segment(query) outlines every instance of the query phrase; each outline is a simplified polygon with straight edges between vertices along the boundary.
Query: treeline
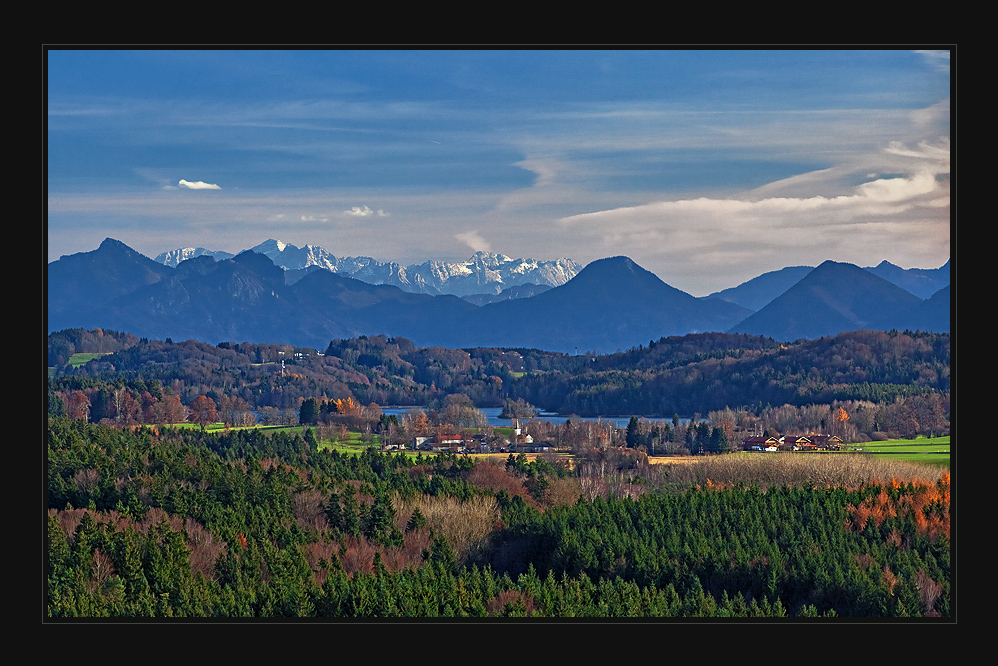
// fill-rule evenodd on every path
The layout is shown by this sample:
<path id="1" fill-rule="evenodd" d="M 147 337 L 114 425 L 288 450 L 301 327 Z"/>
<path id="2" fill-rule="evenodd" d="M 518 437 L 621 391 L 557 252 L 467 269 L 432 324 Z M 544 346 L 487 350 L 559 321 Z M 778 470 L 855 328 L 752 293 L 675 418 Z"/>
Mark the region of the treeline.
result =
<path id="1" fill-rule="evenodd" d="M 455 392 L 467 395 L 479 406 L 501 406 L 505 387 L 515 380 L 515 372 L 522 372 L 522 357 L 514 351 L 482 350 L 473 356 L 465 351 L 440 348 L 416 348 L 408 340 L 380 336 L 333 342 L 323 355 L 314 349 L 275 344 L 223 343 L 212 345 L 191 340 L 179 342 L 140 339 L 130 346 L 104 355 L 74 369 L 65 350 L 92 352 L 93 346 L 67 346 L 66 338 L 79 338 L 76 331 L 49 334 L 50 385 L 61 390 L 93 387 L 87 380 L 118 384 L 141 391 L 152 384 L 169 390 L 187 404 L 199 395 L 239 397 L 251 408 L 296 409 L 304 398 L 333 399 L 349 397 L 364 404 L 428 406 Z"/>
<path id="2" fill-rule="evenodd" d="M 48 340 L 47 365 L 51 367 L 61 367 L 69 363 L 74 353 L 95 353 L 99 354 L 110 353 L 130 348 L 140 343 L 140 338 L 124 332 L 96 328 L 94 329 L 68 329 L 50 334 Z"/>
<path id="3" fill-rule="evenodd" d="M 178 394 L 186 405 L 192 397 L 212 391 L 239 396 L 252 407 L 288 408 L 309 397 L 328 399 L 350 397 L 363 404 L 427 406 L 453 392 L 467 395 L 478 407 L 501 406 L 508 400 L 521 400 L 548 411 L 585 416 L 612 415 L 672 416 L 740 406 L 831 404 L 836 401 L 863 401 L 881 404 L 916 395 L 950 392 L 950 339 L 947 333 L 856 331 L 826 338 L 783 345 L 760 336 L 707 333 L 651 341 L 649 346 L 605 356 L 586 355 L 574 356 L 537 350 L 416 348 L 408 339 L 374 336 L 332 341 L 322 356 L 317 350 L 283 345 L 141 341 L 73 369 L 64 354 L 70 337 L 92 352 L 93 337 L 72 331 L 50 334 L 50 358 L 56 379 L 75 377 L 130 383 L 154 381 Z"/>
<path id="4" fill-rule="evenodd" d="M 314 433 L 235 431 L 215 434 L 169 428 L 128 430 L 57 417 L 48 420 L 47 614 L 52 617 L 456 617 L 491 616 L 624 617 L 949 616 L 950 570 L 948 526 L 948 476 L 936 481 L 871 482 L 851 489 L 811 485 L 722 488 L 708 484 L 654 491 L 653 475 L 668 488 L 667 473 L 624 451 L 596 451 L 577 469 L 511 455 L 503 465 L 445 454 L 428 457 L 367 451 L 358 456 L 317 449 Z M 613 490 L 586 494 L 582 484 L 600 479 Z"/>
<path id="5" fill-rule="evenodd" d="M 118 423 L 169 423 L 179 408 L 202 395 L 210 397 L 231 424 L 255 415 L 274 423 L 291 423 L 307 400 L 323 406 L 348 398 L 361 405 L 408 405 L 437 409 L 450 396 L 461 395 L 477 407 L 519 406 L 582 416 L 614 415 L 673 416 L 723 412 L 742 430 L 770 428 L 781 434 L 796 428 L 839 435 L 854 441 L 889 433 L 896 436 L 943 433 L 949 425 L 950 339 L 948 334 L 864 331 L 784 345 L 760 336 L 709 333 L 667 338 L 619 354 L 574 356 L 528 349 L 472 349 L 418 348 L 406 339 L 374 336 L 332 341 L 324 352 L 287 345 L 153 341 L 106 331 L 73 330 L 49 335 L 51 410 L 80 418 L 83 410 L 92 423 L 106 418 Z M 69 352 L 106 349 L 106 354 L 77 368 L 68 366 Z M 840 407 L 847 411 L 848 424 L 832 416 Z M 800 418 L 788 419 L 786 410 L 795 410 Z"/>
<path id="6" fill-rule="evenodd" d="M 781 345 L 769 339 L 742 335 L 702 334 L 663 339 L 644 348 L 593 359 L 588 372 L 529 373 L 516 383 L 514 393 L 531 403 L 552 411 L 585 415 L 610 414 L 670 415 L 699 413 L 736 406 L 792 405 L 827 404 L 837 401 L 893 402 L 900 397 L 950 392 L 950 334 L 906 332 L 853 331 L 833 337 Z"/>

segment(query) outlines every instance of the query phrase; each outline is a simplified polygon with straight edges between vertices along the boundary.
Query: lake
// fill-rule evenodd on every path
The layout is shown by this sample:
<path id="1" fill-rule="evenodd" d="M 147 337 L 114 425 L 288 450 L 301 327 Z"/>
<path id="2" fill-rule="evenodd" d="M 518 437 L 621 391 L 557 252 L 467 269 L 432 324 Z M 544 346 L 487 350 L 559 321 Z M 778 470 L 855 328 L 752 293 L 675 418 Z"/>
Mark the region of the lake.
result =
<path id="1" fill-rule="evenodd" d="M 487 417 L 489 424 L 495 427 L 511 427 L 512 420 L 498 417 L 503 408 L 495 407 L 478 409 Z M 574 417 L 580 420 L 611 422 L 618 428 L 626 428 L 631 416 L 604 416 L 602 417 Z M 548 421 L 555 425 L 561 425 L 571 417 L 542 411 L 538 411 L 537 419 Z M 412 409 L 423 409 L 418 407 L 382 407 L 382 412 L 387 415 L 395 415 L 400 419 Z M 648 418 L 647 420 L 653 423 L 658 422 L 666 422 L 671 424 L 672 418 Z M 684 425 L 692 420 L 688 417 L 680 417 L 679 422 Z"/>

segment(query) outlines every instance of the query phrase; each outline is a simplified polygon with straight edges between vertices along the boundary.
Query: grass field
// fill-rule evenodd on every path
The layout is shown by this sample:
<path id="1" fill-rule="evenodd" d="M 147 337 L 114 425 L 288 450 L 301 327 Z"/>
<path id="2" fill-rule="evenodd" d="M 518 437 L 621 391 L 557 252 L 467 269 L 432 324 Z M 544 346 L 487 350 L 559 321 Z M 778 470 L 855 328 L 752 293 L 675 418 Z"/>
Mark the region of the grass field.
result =
<path id="1" fill-rule="evenodd" d="M 84 365 L 91 360 L 98 358 L 104 354 L 98 353 L 74 353 L 69 360 L 69 364 L 74 368 Z"/>
<path id="2" fill-rule="evenodd" d="M 376 435 L 372 436 L 372 442 L 364 442 L 359 432 L 350 431 L 345 439 L 334 441 L 327 439 L 319 440 L 319 450 L 333 449 L 342 452 L 359 454 L 366 448 L 379 445 L 380 441 Z M 265 431 L 284 431 L 302 434 L 305 429 L 301 426 L 273 425 L 255 425 L 253 426 L 240 426 L 232 427 L 231 430 L 255 429 Z M 224 431 L 226 427 L 223 422 L 216 422 L 205 427 L 206 432 L 217 432 Z M 180 428 L 199 428 L 197 424 L 187 423 L 181 423 L 170 426 Z"/>
<path id="3" fill-rule="evenodd" d="M 76 368 L 84 365 L 91 360 L 98 358 L 105 354 L 97 353 L 74 353 L 70 358 L 68 363 L 71 367 Z M 48 365 L 47 372 L 49 378 L 53 378 L 56 368 Z"/>
<path id="4" fill-rule="evenodd" d="M 949 436 L 931 438 L 921 437 L 910 439 L 860 443 L 848 445 L 848 452 L 889 458 L 895 460 L 905 460 L 922 463 L 946 466 L 950 466 L 951 440 Z"/>
<path id="5" fill-rule="evenodd" d="M 920 437 L 913 439 L 848 444 L 844 453 L 851 453 L 894 461 L 912 462 L 941 467 L 950 467 L 951 437 L 946 436 L 931 438 Z M 369 442 L 363 441 L 359 432 L 350 431 L 344 439 L 333 441 L 329 439 L 320 440 L 319 445 L 320 450 L 332 449 L 344 453 L 360 454 L 369 446 L 379 446 L 381 440 L 374 434 Z M 724 457 L 738 457 L 768 458 L 772 456 L 837 456 L 841 453 L 818 451 L 814 452 L 777 452 L 771 453 L 741 452 Z M 697 456 L 649 456 L 648 463 L 663 465 L 689 465 L 704 459 Z M 248 427 L 269 431 L 282 430 L 303 433 L 303 426 L 257 425 Z M 503 463 L 508 457 L 508 452 L 487 454 L 474 454 L 475 460 L 491 460 Z M 208 426 L 205 431 L 214 432 L 225 430 L 224 424 L 220 422 Z M 174 426 L 182 428 L 198 428 L 195 424 L 185 423 Z M 405 450 L 405 454 L 415 457 L 421 452 Z M 543 454 L 526 454 L 529 461 Z M 573 458 L 567 454 L 557 454 L 564 457 Z M 434 455 L 423 451 L 423 455 Z"/>
<path id="6" fill-rule="evenodd" d="M 871 460 L 880 460 L 885 462 L 912 463 L 930 466 L 937 469 L 950 467 L 951 440 L 949 436 L 932 438 L 921 437 L 913 439 L 849 444 L 844 452 L 817 451 L 813 452 L 740 452 L 720 457 L 734 465 L 738 459 L 744 459 L 746 467 L 752 466 L 765 460 L 780 461 L 798 460 L 802 462 L 809 458 L 815 461 L 823 458 L 842 459 L 844 453 L 858 454 Z M 650 463 L 668 465 L 696 465 L 708 459 L 696 456 L 660 456 L 648 458 Z"/>

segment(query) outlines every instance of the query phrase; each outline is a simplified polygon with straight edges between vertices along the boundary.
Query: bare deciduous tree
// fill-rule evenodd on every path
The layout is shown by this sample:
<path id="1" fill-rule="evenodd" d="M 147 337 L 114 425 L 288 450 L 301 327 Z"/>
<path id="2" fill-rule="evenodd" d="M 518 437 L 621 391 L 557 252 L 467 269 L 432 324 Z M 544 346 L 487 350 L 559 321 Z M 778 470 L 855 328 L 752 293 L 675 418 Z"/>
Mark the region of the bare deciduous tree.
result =
<path id="1" fill-rule="evenodd" d="M 920 598 L 923 608 L 923 613 L 927 616 L 938 616 L 938 612 L 934 610 L 935 603 L 941 594 L 943 589 L 943 585 L 932 580 L 923 569 L 919 569 L 915 576 L 915 582 L 920 594 Z"/>
<path id="2" fill-rule="evenodd" d="M 91 561 L 91 574 L 94 581 L 101 587 L 109 578 L 115 572 L 111 558 L 99 549 L 95 549 Z"/>

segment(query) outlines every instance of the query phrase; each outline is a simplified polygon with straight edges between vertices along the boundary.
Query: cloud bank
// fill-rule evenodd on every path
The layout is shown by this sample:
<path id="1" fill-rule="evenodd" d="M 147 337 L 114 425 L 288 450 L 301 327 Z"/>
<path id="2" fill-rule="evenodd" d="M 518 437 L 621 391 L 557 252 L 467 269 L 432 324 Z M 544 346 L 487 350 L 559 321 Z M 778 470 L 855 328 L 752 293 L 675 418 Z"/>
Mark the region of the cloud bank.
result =
<path id="1" fill-rule="evenodd" d="M 905 158 L 910 172 L 880 176 L 866 172 L 861 179 L 854 170 L 830 169 L 803 175 L 736 197 L 679 199 L 580 214 L 558 219 L 557 225 L 576 234 L 599 255 L 627 254 L 637 261 L 668 268 L 655 272 L 665 280 L 698 296 L 787 265 L 815 265 L 827 259 L 870 265 L 885 260 L 928 268 L 938 267 L 949 257 L 949 146 L 947 141 L 937 145 L 922 144 L 913 150 L 895 142 L 883 151 L 885 158 Z M 844 179 L 863 180 L 839 194 L 829 195 L 815 193 L 842 188 Z M 812 192 L 802 196 L 768 196 L 781 190 Z M 689 271 L 703 272 L 696 285 L 689 285 Z"/>

